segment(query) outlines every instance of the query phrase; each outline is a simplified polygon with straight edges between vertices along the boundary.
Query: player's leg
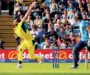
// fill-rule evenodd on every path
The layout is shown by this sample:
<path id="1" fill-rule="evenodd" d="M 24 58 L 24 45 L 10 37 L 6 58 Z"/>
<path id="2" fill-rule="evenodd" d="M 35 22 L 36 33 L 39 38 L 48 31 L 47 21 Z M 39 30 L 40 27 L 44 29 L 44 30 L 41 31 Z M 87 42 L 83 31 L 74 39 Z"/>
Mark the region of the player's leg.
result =
<path id="1" fill-rule="evenodd" d="M 30 57 L 30 59 L 37 59 L 41 64 L 43 59 L 43 58 L 39 56 L 35 56 L 35 45 L 31 42 L 33 41 L 30 42 L 29 40 L 27 43 L 28 50 Z"/>
<path id="2" fill-rule="evenodd" d="M 73 63 L 74 63 L 72 67 L 70 68 L 77 68 L 78 66 L 79 54 L 79 53 L 86 45 L 84 42 L 80 41 L 80 42 L 76 44 L 73 50 Z"/>
<path id="3" fill-rule="evenodd" d="M 87 42 L 87 50 L 90 51 L 90 38 Z"/>
<path id="4" fill-rule="evenodd" d="M 22 64 L 23 56 L 22 57 L 23 52 L 26 48 L 26 45 L 24 40 L 23 40 L 18 47 L 18 68 L 22 68 Z"/>

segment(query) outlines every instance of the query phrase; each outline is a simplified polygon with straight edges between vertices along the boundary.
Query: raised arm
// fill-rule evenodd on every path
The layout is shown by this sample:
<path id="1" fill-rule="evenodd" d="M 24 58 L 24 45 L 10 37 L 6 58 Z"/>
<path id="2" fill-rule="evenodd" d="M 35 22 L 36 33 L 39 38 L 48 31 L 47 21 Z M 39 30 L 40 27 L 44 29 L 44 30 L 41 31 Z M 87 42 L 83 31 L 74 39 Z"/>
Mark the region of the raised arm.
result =
<path id="1" fill-rule="evenodd" d="M 22 22 L 25 22 L 29 15 L 30 15 L 31 11 L 31 10 L 33 7 L 35 3 L 32 3 L 29 7 L 29 8 L 22 20 Z"/>

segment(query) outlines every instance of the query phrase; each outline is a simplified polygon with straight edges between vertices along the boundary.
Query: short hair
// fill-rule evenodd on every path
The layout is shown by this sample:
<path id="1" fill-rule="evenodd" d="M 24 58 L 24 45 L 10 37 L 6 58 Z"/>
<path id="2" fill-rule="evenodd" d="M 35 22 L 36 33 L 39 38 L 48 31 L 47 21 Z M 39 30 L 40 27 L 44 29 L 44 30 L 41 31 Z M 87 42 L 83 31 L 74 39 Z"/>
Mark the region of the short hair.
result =
<path id="1" fill-rule="evenodd" d="M 81 14 L 82 13 L 77 13 L 76 17 L 78 21 L 79 20 L 82 20 L 83 18 Z"/>

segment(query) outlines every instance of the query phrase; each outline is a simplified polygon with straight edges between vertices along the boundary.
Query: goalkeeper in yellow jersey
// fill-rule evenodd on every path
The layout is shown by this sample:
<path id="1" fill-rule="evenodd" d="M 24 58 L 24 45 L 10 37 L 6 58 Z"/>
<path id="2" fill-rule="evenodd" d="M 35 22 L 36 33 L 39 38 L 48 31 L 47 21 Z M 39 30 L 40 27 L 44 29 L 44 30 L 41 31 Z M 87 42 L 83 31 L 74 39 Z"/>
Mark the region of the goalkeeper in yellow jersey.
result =
<path id="1" fill-rule="evenodd" d="M 19 23 L 17 19 L 15 19 L 13 23 L 14 31 L 17 36 L 21 38 L 21 42 L 19 46 L 18 47 L 18 68 L 22 68 L 22 63 L 23 57 L 22 59 L 22 54 L 25 49 L 29 49 L 28 50 L 30 56 L 30 59 L 37 59 L 41 64 L 42 60 L 42 57 L 38 57 L 34 56 L 35 45 L 34 44 L 34 39 L 33 35 L 31 35 L 28 29 L 28 28 L 25 27 L 24 24 L 28 16 L 30 16 L 31 10 L 33 7 L 35 3 L 32 3 L 30 7 L 29 5 L 29 8 L 25 15 Z"/>

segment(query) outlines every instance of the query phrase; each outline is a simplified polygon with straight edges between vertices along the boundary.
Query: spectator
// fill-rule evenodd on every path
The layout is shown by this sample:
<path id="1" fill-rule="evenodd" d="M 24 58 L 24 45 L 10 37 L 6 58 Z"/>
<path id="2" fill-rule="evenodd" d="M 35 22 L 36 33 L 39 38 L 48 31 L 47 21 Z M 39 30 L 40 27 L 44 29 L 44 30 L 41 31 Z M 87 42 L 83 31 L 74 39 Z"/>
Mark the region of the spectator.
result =
<path id="1" fill-rule="evenodd" d="M 53 25 L 50 21 L 48 24 L 48 28 L 47 32 L 50 32 L 51 28 L 53 28 Z"/>
<path id="2" fill-rule="evenodd" d="M 82 3 L 84 10 L 88 11 L 87 10 L 87 4 L 86 0 L 82 0 Z"/>
<path id="3" fill-rule="evenodd" d="M 68 22 L 68 17 L 67 12 L 68 11 L 64 10 L 61 21 L 64 25 L 65 24 Z"/>
<path id="4" fill-rule="evenodd" d="M 32 19 L 31 21 L 31 16 L 28 16 L 27 21 L 26 19 L 26 24 L 27 24 L 29 31 L 31 28 L 33 24 L 34 26 L 34 23 Z"/>
<path id="5" fill-rule="evenodd" d="M 32 34 L 36 39 L 38 32 L 35 28 L 35 25 L 32 25 L 31 27 L 30 34 Z"/>
<path id="6" fill-rule="evenodd" d="M 19 2 L 17 2 L 14 6 L 14 15 L 16 15 L 16 12 L 19 10 L 21 10 L 21 6 Z"/>
<path id="7" fill-rule="evenodd" d="M 80 36 L 77 34 L 79 33 L 78 26 L 76 19 L 76 17 L 74 17 L 78 14 L 76 13 L 81 13 L 83 17 L 86 21 L 87 22 L 89 23 L 90 17 L 90 6 L 89 2 L 86 2 L 89 0 L 58 0 L 60 1 L 56 0 L 44 0 L 43 2 L 48 2 L 47 4 L 43 3 L 40 5 L 42 6 L 39 5 L 37 1 L 35 1 L 36 4 L 35 5 L 31 11 L 32 11 L 30 16 L 28 16 L 28 18 L 26 22 L 25 21 L 25 26 L 27 26 L 30 30 L 30 34 L 34 35 L 36 40 L 36 48 L 41 48 L 41 50 L 44 46 L 44 49 L 50 49 L 51 46 L 53 49 L 57 49 L 59 45 L 59 48 L 70 48 L 70 47 L 72 48 L 79 39 Z M 17 1 L 14 7 L 14 15 L 15 17 L 13 18 L 18 18 L 18 20 L 21 20 L 25 13 L 28 9 L 26 8 L 28 7 L 23 4 L 23 1 Z M 47 41 L 45 40 L 48 40 L 48 43 L 46 43 Z M 35 25 L 35 27 L 32 26 Z M 56 42 L 57 40 L 57 44 Z M 55 2 L 56 1 L 58 2 Z"/>
<path id="8" fill-rule="evenodd" d="M 34 24 L 38 27 L 42 26 L 42 20 L 38 14 L 37 13 L 36 18 L 34 21 Z"/>
<path id="9" fill-rule="evenodd" d="M 40 42 L 43 37 L 43 35 L 45 32 L 41 26 L 39 27 L 38 28 L 37 33 L 37 37 L 39 42 L 40 44 Z"/>
<path id="10" fill-rule="evenodd" d="M 58 33 L 61 27 L 61 22 L 59 18 L 56 23 L 54 25 L 54 30 Z"/>
<path id="11" fill-rule="evenodd" d="M 60 0 L 58 3 L 58 12 L 61 16 L 63 11 L 66 7 L 67 5 L 67 0 Z"/>
<path id="12" fill-rule="evenodd" d="M 44 41 L 45 43 L 45 39 L 47 38 L 47 36 L 44 32 L 42 39 L 41 37 L 40 43 L 41 45 Z"/>
<path id="13" fill-rule="evenodd" d="M 53 42 L 52 47 L 51 45 L 51 49 L 55 49 L 55 50 L 59 49 L 59 47 L 57 43 L 58 42 Z"/>
<path id="14" fill-rule="evenodd" d="M 50 37 L 52 40 L 53 38 L 58 39 L 58 35 L 57 34 L 52 27 L 51 29 L 48 33 L 47 31 L 48 37 Z"/>
<path id="15" fill-rule="evenodd" d="M 46 14 L 50 14 L 50 12 L 48 8 L 44 9 L 44 12 L 42 14 L 42 21 L 43 21 L 47 18 L 46 15 Z"/>
<path id="16" fill-rule="evenodd" d="M 21 11 L 23 16 L 24 14 L 25 16 L 25 14 L 27 10 L 27 6 L 24 6 L 23 4 L 23 0 L 19 1 L 21 2 L 17 1 L 17 2 L 14 6 L 14 16 L 17 15 L 17 11 Z"/>
<path id="17" fill-rule="evenodd" d="M 61 41 L 60 48 L 61 49 L 66 49 L 66 42 L 63 38 Z"/>
<path id="18" fill-rule="evenodd" d="M 77 25 L 77 20 L 76 22 L 75 15 L 76 13 L 73 12 L 72 15 L 73 13 L 73 17 L 67 21 L 69 22 L 71 26 L 73 26 Z"/>
<path id="19" fill-rule="evenodd" d="M 43 37 L 40 42 L 41 48 L 42 50 L 45 44 L 45 40 L 49 39 L 48 38 L 45 33 L 44 35 L 43 33 Z"/>
<path id="20" fill-rule="evenodd" d="M 88 4 L 88 18 L 90 21 L 90 4 Z"/>
<path id="21" fill-rule="evenodd" d="M 86 12 L 82 14 L 83 19 L 85 20 L 89 19 L 88 18 L 87 12 Z"/>
<path id="22" fill-rule="evenodd" d="M 86 2 L 90 4 L 90 0 L 86 0 Z"/>
<path id="23" fill-rule="evenodd" d="M 65 32 L 63 28 L 60 28 L 60 31 L 58 36 L 62 38 L 64 38 L 65 34 Z"/>
<path id="24" fill-rule="evenodd" d="M 44 2 L 48 7 L 50 5 L 52 0 L 44 0 Z"/>
<path id="25" fill-rule="evenodd" d="M 22 15 L 22 11 L 20 10 L 18 10 L 14 16 L 14 19 L 16 19 L 16 18 L 20 20 L 20 16 Z"/>
<path id="26" fill-rule="evenodd" d="M 68 0 L 68 5 L 67 9 L 68 13 L 72 8 L 75 12 L 76 10 L 76 9 L 73 4 L 70 0 Z"/>
<path id="27" fill-rule="evenodd" d="M 43 27 L 47 32 L 48 27 L 48 23 L 52 21 L 50 15 L 50 13 L 46 13 L 46 17 L 43 22 Z"/>
<path id="28" fill-rule="evenodd" d="M 47 37 L 45 40 L 45 46 L 44 44 L 43 49 L 51 49 L 49 39 Z"/>
<path id="29" fill-rule="evenodd" d="M 52 16 L 56 14 L 54 13 L 58 13 L 58 6 L 54 0 L 53 0 L 50 5 L 50 13 L 53 18 L 55 16 Z"/>
<path id="30" fill-rule="evenodd" d="M 37 15 L 35 14 L 37 14 L 41 15 L 42 11 L 42 10 L 40 6 L 36 0 L 35 3 L 35 4 L 32 10 L 34 17 Z"/>
<path id="31" fill-rule="evenodd" d="M 34 26 L 34 22 L 31 18 L 31 15 L 29 16 L 28 17 L 27 21 L 26 21 L 29 26 L 30 29 L 33 24 Z"/>
<path id="32" fill-rule="evenodd" d="M 70 19 L 74 18 L 75 14 L 75 12 L 72 8 L 68 13 L 68 19 Z"/>
<path id="33" fill-rule="evenodd" d="M 5 42 L 0 39 L 0 48 L 3 49 L 4 49 L 4 46 L 3 46 Z"/>
<path id="34" fill-rule="evenodd" d="M 55 14 L 53 21 L 54 25 L 56 23 L 59 18 L 59 15 L 57 14 Z"/>
<path id="35" fill-rule="evenodd" d="M 70 25 L 68 23 L 65 27 L 65 34 L 67 38 L 70 36 L 70 30 L 71 32 Z"/>

